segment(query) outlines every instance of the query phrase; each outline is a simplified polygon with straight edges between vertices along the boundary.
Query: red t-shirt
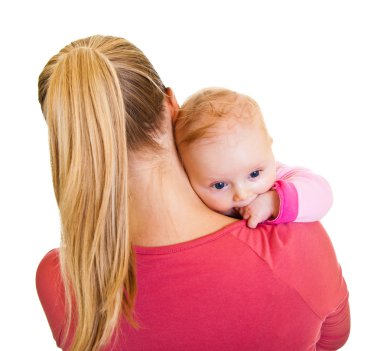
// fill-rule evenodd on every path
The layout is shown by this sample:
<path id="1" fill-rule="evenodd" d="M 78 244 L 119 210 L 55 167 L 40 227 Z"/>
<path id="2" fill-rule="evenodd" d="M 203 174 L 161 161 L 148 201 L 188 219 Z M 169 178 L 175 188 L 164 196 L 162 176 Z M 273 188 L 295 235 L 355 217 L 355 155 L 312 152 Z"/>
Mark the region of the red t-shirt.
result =
<path id="1" fill-rule="evenodd" d="M 335 350 L 344 344 L 349 334 L 350 324 L 347 288 L 329 238 L 320 223 L 294 223 L 275 225 L 260 225 L 255 229 L 248 228 L 245 221 L 237 221 L 216 232 L 188 242 L 162 247 L 135 247 L 137 259 L 137 277 L 138 291 L 136 305 L 136 318 L 141 328 L 136 331 L 123 320 L 120 326 L 115 344 L 105 350 L 192 351 L 198 350 L 219 351 L 239 350 L 288 351 Z M 37 290 L 58 347 L 62 347 L 61 333 L 63 329 L 63 293 L 60 277 L 58 250 L 52 250 L 44 257 L 37 270 Z"/>

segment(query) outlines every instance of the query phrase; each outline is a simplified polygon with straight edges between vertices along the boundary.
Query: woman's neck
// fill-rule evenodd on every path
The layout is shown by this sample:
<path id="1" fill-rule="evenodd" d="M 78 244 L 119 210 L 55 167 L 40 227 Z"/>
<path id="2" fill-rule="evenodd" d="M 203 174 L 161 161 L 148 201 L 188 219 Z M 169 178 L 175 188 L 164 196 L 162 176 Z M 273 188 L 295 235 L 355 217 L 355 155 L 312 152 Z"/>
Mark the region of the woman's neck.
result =
<path id="1" fill-rule="evenodd" d="M 133 244 L 141 246 L 163 246 L 188 241 L 215 231 L 236 220 L 216 213 L 207 208 L 194 192 L 174 151 L 162 156 L 156 156 L 152 159 L 137 157 L 132 157 L 129 163 L 129 195 L 130 223 L 131 236 Z"/>

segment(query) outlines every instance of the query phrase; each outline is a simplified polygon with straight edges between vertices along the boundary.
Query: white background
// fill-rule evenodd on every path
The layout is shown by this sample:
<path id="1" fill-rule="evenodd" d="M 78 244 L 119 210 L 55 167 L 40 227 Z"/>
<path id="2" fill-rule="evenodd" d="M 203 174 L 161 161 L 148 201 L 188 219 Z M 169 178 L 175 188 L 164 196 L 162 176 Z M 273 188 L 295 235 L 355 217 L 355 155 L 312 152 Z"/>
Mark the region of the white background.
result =
<path id="1" fill-rule="evenodd" d="M 0 153 L 1 157 L 0 188 L 0 263 L 1 275 L 0 324 L 2 350 L 54 350 L 55 345 L 35 290 L 34 275 L 39 261 L 47 251 L 59 245 L 59 220 L 52 186 L 49 161 L 47 131 L 37 99 L 37 77 L 48 59 L 70 41 L 94 34 L 106 34 L 125 37 L 142 49 L 151 60 L 167 86 L 172 86 L 180 102 L 197 89 L 208 86 L 223 86 L 251 95 L 260 104 L 273 138 L 276 158 L 290 165 L 306 166 L 327 178 L 333 189 L 335 201 L 332 209 L 323 220 L 333 242 L 350 290 L 352 317 L 352 333 L 344 350 L 378 350 L 380 299 L 379 269 L 380 265 L 379 192 L 377 179 L 379 175 L 380 59 L 380 14 L 375 1 L 294 1 L 164 1 L 27 1 L 0 5 L 1 52 L 0 57 Z"/>

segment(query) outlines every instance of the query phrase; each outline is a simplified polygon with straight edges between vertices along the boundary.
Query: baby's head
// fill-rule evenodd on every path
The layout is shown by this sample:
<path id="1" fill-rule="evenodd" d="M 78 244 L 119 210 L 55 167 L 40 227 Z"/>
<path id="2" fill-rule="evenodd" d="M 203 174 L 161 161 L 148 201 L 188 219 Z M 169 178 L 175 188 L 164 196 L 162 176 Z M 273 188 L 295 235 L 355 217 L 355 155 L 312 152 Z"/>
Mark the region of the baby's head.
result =
<path id="1" fill-rule="evenodd" d="M 276 168 L 271 146 L 272 141 L 268 133 L 259 107 L 255 101 L 249 97 L 223 88 L 209 88 L 200 91 L 191 96 L 182 106 L 175 123 L 175 139 L 180 156 L 193 188 L 205 204 L 210 208 L 222 214 L 235 215 L 235 208 L 244 207 L 253 201 L 258 195 L 270 190 L 275 180 L 276 174 Z"/>

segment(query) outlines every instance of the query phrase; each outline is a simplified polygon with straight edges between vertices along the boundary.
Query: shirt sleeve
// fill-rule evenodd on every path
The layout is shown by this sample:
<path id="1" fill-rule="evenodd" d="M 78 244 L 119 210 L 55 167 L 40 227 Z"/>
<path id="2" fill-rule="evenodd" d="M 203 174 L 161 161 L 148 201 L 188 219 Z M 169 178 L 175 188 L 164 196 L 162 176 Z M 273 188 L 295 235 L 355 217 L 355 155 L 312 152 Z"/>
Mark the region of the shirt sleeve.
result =
<path id="1" fill-rule="evenodd" d="M 287 166 L 278 162 L 276 169 L 276 181 L 273 188 L 278 193 L 280 201 L 280 207 L 278 216 L 273 220 L 268 221 L 268 223 L 276 224 L 290 222 L 307 222 L 318 221 L 328 212 L 332 205 L 333 198 L 331 188 L 328 182 L 322 177 L 305 168 Z"/>
<path id="2" fill-rule="evenodd" d="M 276 275 L 290 287 L 292 287 L 320 320 L 320 329 L 315 341 L 317 351 L 337 350 L 343 346 L 348 338 L 350 330 L 350 316 L 347 285 L 343 277 L 341 266 L 338 262 L 333 246 L 329 237 L 320 222 L 311 223 L 291 223 L 274 226 L 269 226 L 269 229 L 264 226 L 258 228 L 265 234 L 252 236 L 255 241 L 254 247 L 259 256 L 266 262 Z"/>
<path id="3" fill-rule="evenodd" d="M 316 351 L 330 351 L 338 349 L 345 344 L 348 339 L 350 331 L 350 310 L 349 308 L 348 295 L 347 298 L 333 311 L 327 316 L 322 325 L 319 340 L 317 344 Z"/>

